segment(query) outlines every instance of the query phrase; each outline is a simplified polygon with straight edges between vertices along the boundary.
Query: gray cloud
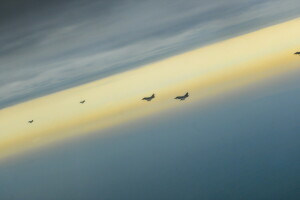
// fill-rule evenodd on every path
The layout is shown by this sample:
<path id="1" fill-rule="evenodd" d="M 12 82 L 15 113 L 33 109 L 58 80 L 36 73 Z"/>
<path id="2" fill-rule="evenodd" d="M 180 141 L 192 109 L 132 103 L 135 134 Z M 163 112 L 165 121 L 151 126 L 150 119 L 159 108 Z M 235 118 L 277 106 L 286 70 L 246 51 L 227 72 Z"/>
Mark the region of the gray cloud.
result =
<path id="1" fill-rule="evenodd" d="M 21 101 L 93 80 L 115 73 L 180 52 L 260 28 L 272 24 L 295 17 L 299 15 L 300 6 L 296 0 L 281 0 L 273 1 L 247 0 L 242 2 L 237 0 L 218 1 L 200 0 L 155 0 L 137 1 L 133 0 L 115 1 L 78 0 L 74 1 L 8 1 L 3 3 L 0 26 L 0 107 L 4 107 Z"/>

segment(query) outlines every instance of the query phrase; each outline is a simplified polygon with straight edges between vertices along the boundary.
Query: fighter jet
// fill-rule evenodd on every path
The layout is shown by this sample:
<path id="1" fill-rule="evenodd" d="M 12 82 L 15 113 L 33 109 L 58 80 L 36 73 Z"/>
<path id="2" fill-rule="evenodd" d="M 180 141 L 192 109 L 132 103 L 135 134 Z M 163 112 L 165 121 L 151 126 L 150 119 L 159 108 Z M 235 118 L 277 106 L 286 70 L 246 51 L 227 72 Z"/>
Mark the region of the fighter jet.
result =
<path id="1" fill-rule="evenodd" d="M 151 94 L 153 95 L 149 97 L 145 97 L 141 100 L 151 101 L 154 97 L 155 99 L 155 94 Z"/>
<path id="2" fill-rule="evenodd" d="M 82 104 L 85 103 L 85 100 L 79 102 Z"/>
<path id="3" fill-rule="evenodd" d="M 31 121 L 28 121 L 28 123 L 33 123 L 33 120 L 29 120 Z"/>
<path id="4" fill-rule="evenodd" d="M 300 55 L 300 52 L 295 52 L 294 55 Z"/>
<path id="5" fill-rule="evenodd" d="M 189 97 L 189 93 L 188 92 L 183 96 L 178 96 L 174 99 L 177 99 L 182 100 L 180 101 L 187 99 L 185 98 Z"/>

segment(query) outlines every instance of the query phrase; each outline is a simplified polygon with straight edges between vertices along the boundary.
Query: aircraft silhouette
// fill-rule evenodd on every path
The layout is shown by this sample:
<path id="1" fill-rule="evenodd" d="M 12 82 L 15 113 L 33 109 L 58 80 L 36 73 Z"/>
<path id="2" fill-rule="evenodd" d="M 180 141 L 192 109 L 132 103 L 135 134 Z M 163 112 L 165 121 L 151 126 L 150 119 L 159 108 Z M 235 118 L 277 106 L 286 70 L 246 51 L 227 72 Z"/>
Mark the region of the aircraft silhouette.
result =
<path id="1" fill-rule="evenodd" d="M 177 99 L 182 100 L 180 101 L 187 99 L 185 98 L 189 97 L 189 93 L 188 92 L 183 96 L 178 96 L 174 99 Z"/>
<path id="2" fill-rule="evenodd" d="M 33 120 L 29 120 L 31 121 L 28 121 L 28 123 L 33 123 Z"/>
<path id="3" fill-rule="evenodd" d="M 85 100 L 79 102 L 82 104 L 85 103 Z"/>
<path id="4" fill-rule="evenodd" d="M 153 95 L 149 97 L 145 97 L 141 100 L 151 101 L 154 97 L 155 99 L 155 94 L 151 94 Z"/>
<path id="5" fill-rule="evenodd" d="M 294 55 L 300 55 L 300 52 L 295 52 Z"/>

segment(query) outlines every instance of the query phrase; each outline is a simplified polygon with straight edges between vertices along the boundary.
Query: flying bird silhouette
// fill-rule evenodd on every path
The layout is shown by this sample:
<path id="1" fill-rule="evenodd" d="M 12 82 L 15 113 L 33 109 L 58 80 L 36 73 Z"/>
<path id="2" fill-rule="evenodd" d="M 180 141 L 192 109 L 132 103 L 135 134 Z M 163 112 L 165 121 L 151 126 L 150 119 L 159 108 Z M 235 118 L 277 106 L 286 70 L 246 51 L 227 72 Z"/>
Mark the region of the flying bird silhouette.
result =
<path id="1" fill-rule="evenodd" d="M 149 97 L 145 97 L 141 100 L 151 101 L 154 97 L 155 99 L 155 94 L 151 94 L 153 95 Z"/>
<path id="2" fill-rule="evenodd" d="M 85 100 L 79 102 L 82 104 L 85 103 Z"/>
<path id="3" fill-rule="evenodd" d="M 34 120 L 30 120 L 30 121 L 27 122 L 29 123 L 33 123 Z"/>
<path id="4" fill-rule="evenodd" d="M 189 98 L 189 94 L 188 91 L 185 95 L 181 96 L 178 96 L 174 99 L 179 99 L 180 101 L 185 100 L 188 96 Z"/>
<path id="5" fill-rule="evenodd" d="M 295 52 L 294 55 L 300 55 L 300 52 Z"/>

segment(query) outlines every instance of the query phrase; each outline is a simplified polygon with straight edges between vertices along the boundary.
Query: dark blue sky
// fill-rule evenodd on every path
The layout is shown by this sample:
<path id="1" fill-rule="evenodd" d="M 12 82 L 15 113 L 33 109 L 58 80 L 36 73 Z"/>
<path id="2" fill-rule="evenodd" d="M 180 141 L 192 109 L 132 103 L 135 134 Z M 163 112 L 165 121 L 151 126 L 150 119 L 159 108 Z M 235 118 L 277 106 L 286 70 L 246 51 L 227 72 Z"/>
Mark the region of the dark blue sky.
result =
<path id="1" fill-rule="evenodd" d="M 235 0 L 147 0 L 143 1 L 131 0 L 115 0 L 111 1 L 81 0 L 54 1 L 36 0 L 1 1 L 0 13 L 0 108 L 73 86 L 94 80 L 132 68 L 174 54 L 261 28 L 269 25 L 278 23 L 299 16 L 300 5 L 297 0 L 247 0 L 243 1 Z"/>

